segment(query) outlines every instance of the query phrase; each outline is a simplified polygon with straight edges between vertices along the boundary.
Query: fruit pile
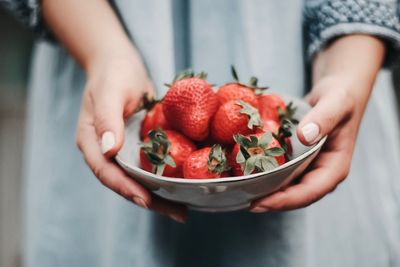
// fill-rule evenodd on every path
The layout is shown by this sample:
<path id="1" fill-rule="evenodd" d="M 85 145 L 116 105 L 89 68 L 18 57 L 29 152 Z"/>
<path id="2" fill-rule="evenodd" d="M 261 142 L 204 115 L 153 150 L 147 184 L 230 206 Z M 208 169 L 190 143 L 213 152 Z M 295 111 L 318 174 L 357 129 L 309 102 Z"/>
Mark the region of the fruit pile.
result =
<path id="1" fill-rule="evenodd" d="M 258 87 L 257 78 L 252 77 L 248 84 L 241 83 L 233 66 L 231 70 L 234 81 L 223 85 L 215 92 L 210 84 L 206 80 L 207 75 L 203 72 L 197 75 L 190 71 L 186 71 L 176 76 L 172 83 L 166 85 L 170 88 L 164 98 L 159 101 L 144 96 L 141 108 L 146 109 L 147 113 L 142 122 L 140 134 L 142 140 L 140 154 L 141 167 L 145 170 L 162 176 L 193 179 L 207 179 L 234 176 L 238 176 L 267 171 L 275 168 L 289 160 L 292 150 L 290 141 L 291 129 L 297 121 L 293 117 L 295 110 L 290 102 L 287 106 L 281 97 L 275 94 L 264 94 L 265 87 Z"/>

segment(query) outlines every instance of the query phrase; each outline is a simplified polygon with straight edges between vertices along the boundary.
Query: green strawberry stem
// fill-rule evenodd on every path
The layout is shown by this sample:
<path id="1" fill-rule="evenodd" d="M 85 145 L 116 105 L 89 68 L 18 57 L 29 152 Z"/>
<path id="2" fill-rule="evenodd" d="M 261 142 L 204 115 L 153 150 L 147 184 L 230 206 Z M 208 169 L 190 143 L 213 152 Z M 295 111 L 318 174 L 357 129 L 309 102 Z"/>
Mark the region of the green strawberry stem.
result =
<path id="1" fill-rule="evenodd" d="M 258 86 L 258 78 L 253 76 L 250 79 L 247 85 L 240 82 L 237 72 L 234 66 L 232 64 L 231 66 L 231 74 L 235 82 L 236 83 L 242 86 L 252 89 L 256 94 L 260 94 L 269 88 L 268 86 L 262 87 L 263 86 Z"/>
<path id="2" fill-rule="evenodd" d="M 135 113 L 144 110 L 149 111 L 158 103 L 162 101 L 162 99 L 158 100 L 153 97 L 149 97 L 148 93 L 146 92 L 144 93 L 143 93 L 141 101 L 138 107 L 136 108 Z"/>
<path id="3" fill-rule="evenodd" d="M 171 85 L 178 81 L 190 78 L 192 78 L 196 77 L 201 79 L 206 80 L 208 75 L 206 72 L 202 71 L 200 73 L 196 74 L 195 74 L 193 70 L 189 69 L 187 69 L 177 74 L 174 78 L 171 84 L 165 83 L 164 85 L 168 87 L 171 87 Z"/>
<path id="4" fill-rule="evenodd" d="M 240 111 L 241 114 L 243 114 L 247 115 L 249 119 L 248 124 L 248 128 L 253 130 L 254 125 L 255 126 L 258 127 L 262 127 L 263 125 L 260 115 L 257 109 L 248 103 L 242 100 L 239 100 L 235 103 L 238 105 L 242 106 L 242 108 Z"/>
<path id="5" fill-rule="evenodd" d="M 293 124 L 298 124 L 299 122 L 298 120 L 294 118 L 295 113 L 297 109 L 297 107 L 294 107 L 292 100 L 286 107 L 284 111 L 280 106 L 278 109 L 278 113 L 280 122 L 284 120 L 288 120 Z"/>
<path id="6" fill-rule="evenodd" d="M 210 151 L 209 156 L 207 163 L 207 167 L 209 171 L 215 173 L 220 174 L 230 169 L 226 156 L 225 151 L 219 144 L 215 144 L 217 145 L 213 145 Z"/>
<path id="7" fill-rule="evenodd" d="M 286 151 L 285 156 L 286 160 L 289 160 L 288 155 L 288 148 L 289 144 L 287 143 L 288 137 L 289 139 L 292 135 L 292 130 L 299 122 L 298 120 L 294 118 L 295 113 L 297 109 L 298 108 L 293 106 L 293 102 L 289 102 L 288 106 L 287 104 L 285 111 L 279 107 L 278 110 L 280 126 L 277 134 L 274 134 L 274 138 L 276 138 L 284 150 Z"/>
<path id="8" fill-rule="evenodd" d="M 241 165 L 242 170 L 244 175 L 248 175 L 254 172 L 259 172 L 268 171 L 280 166 L 274 157 L 283 155 L 285 152 L 282 148 L 278 147 L 267 148 L 271 142 L 273 137 L 271 132 L 267 132 L 259 138 L 251 134 L 248 138 L 242 135 L 238 134 L 233 137 L 235 141 L 240 147 L 239 151 L 236 157 L 236 162 Z"/>
<path id="9" fill-rule="evenodd" d="M 169 154 L 171 144 L 166 135 L 164 131 L 160 127 L 156 130 L 151 130 L 148 135 L 150 140 L 147 142 L 142 142 L 140 145 L 147 158 L 151 164 L 152 168 L 151 172 L 161 176 L 167 164 L 172 167 L 177 167 L 173 159 Z"/>

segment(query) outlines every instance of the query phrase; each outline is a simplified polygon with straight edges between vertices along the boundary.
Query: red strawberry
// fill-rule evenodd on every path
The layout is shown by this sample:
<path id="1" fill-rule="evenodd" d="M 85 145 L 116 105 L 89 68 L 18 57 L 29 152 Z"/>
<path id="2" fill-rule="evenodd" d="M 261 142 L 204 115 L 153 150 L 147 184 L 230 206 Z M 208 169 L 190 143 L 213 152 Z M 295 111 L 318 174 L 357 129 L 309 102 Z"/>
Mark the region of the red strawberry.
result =
<path id="1" fill-rule="evenodd" d="M 163 131 L 161 128 L 156 130 L 151 130 L 145 140 L 145 142 L 141 144 L 140 157 L 141 166 L 144 170 L 164 176 L 182 178 L 183 176 L 183 172 L 182 167 L 184 162 L 191 152 L 195 151 L 196 149 L 195 145 L 188 139 L 184 136 L 177 132 L 169 130 Z"/>
<path id="2" fill-rule="evenodd" d="M 263 127 L 256 132 L 260 132 L 263 133 L 267 132 L 271 132 L 275 134 L 278 134 L 280 126 L 281 125 L 277 122 L 273 120 L 263 120 Z"/>
<path id="3" fill-rule="evenodd" d="M 167 93 L 163 101 L 163 111 L 166 118 L 174 130 L 178 130 L 190 138 L 196 141 L 202 141 L 208 137 L 211 119 L 217 109 L 218 101 L 216 96 L 210 84 L 203 79 L 206 75 L 203 73 L 195 77 L 193 73 L 187 72 L 177 77 Z"/>
<path id="4" fill-rule="evenodd" d="M 233 144 L 234 142 L 233 136 L 236 134 L 241 134 L 245 135 L 250 134 L 255 132 L 257 127 L 262 127 L 262 122 L 257 109 L 242 100 L 236 101 L 230 101 L 224 104 L 219 108 L 214 117 L 211 126 L 211 131 L 213 139 L 218 143 L 227 144 Z"/>
<path id="5" fill-rule="evenodd" d="M 286 109 L 286 105 L 284 101 L 279 95 L 275 94 L 263 94 L 265 95 L 261 95 L 258 97 L 260 117 L 264 120 L 274 120 L 278 122 L 279 122 L 279 110 L 285 111 Z"/>
<path id="6" fill-rule="evenodd" d="M 293 152 L 293 149 L 292 144 L 290 138 L 292 135 L 292 130 L 294 126 L 294 123 L 297 123 L 297 120 L 293 119 L 291 120 L 286 118 L 282 118 L 280 122 L 280 126 L 278 130 L 278 132 L 274 133 L 274 137 L 278 140 L 282 148 L 287 152 L 286 156 L 291 156 Z M 288 104 L 288 111 L 290 107 Z"/>
<path id="7" fill-rule="evenodd" d="M 230 163 L 235 176 L 239 176 L 246 175 L 258 172 L 262 172 L 271 170 L 286 162 L 284 154 L 285 152 L 281 147 L 278 141 L 272 137 L 271 131 L 266 133 L 259 133 L 252 135 L 246 137 L 242 135 L 235 135 L 235 140 L 237 144 L 234 147 L 231 154 Z"/>
<path id="8" fill-rule="evenodd" d="M 220 104 L 223 104 L 233 100 L 242 100 L 250 104 L 255 107 L 258 107 L 258 100 L 256 95 L 253 90 L 239 83 L 229 83 L 222 85 L 216 93 Z"/>
<path id="9" fill-rule="evenodd" d="M 298 108 L 294 107 L 292 102 L 288 102 L 290 103 L 286 106 L 285 110 L 279 109 L 279 118 L 280 126 L 278 132 L 279 133 L 275 133 L 277 139 L 281 145 L 287 153 L 287 155 L 291 156 L 293 151 L 292 143 L 291 142 L 290 138 L 292 135 L 292 130 L 294 126 L 294 125 L 298 124 L 298 120 L 294 118 L 295 113 L 297 109 Z"/>
<path id="10" fill-rule="evenodd" d="M 142 122 L 140 132 L 141 139 L 144 140 L 147 136 L 150 131 L 159 128 L 166 130 L 170 129 L 170 127 L 168 124 L 163 112 L 162 103 L 158 103 L 154 105 L 154 107 L 149 111 L 148 111 Z"/>
<path id="11" fill-rule="evenodd" d="M 229 164 L 228 164 L 225 152 L 220 145 L 215 145 L 211 147 L 206 147 L 191 153 L 185 162 L 183 166 L 183 172 L 184 178 L 193 179 L 207 179 L 225 177 L 229 177 Z"/>
<path id="12" fill-rule="evenodd" d="M 231 65 L 231 70 L 233 78 L 234 78 L 235 82 L 227 83 L 221 86 L 217 92 L 217 96 L 220 103 L 221 104 L 234 100 L 242 100 L 248 103 L 257 108 L 258 108 L 258 101 L 256 93 L 260 92 L 259 91 L 267 89 L 267 87 L 258 87 L 257 82 L 258 84 L 258 79 L 255 77 L 251 77 L 249 84 L 247 85 L 240 82 L 235 68 Z"/>

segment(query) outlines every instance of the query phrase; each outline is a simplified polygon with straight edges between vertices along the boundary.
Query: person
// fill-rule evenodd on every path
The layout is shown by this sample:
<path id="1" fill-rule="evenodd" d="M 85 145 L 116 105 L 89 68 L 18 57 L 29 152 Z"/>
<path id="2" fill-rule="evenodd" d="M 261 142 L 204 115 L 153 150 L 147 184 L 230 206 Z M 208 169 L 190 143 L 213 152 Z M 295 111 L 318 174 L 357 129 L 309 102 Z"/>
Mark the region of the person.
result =
<path id="1" fill-rule="evenodd" d="M 383 64 L 389 67 L 399 49 L 400 27 L 396 1 L 339 0 L 303 1 L 178 0 L 174 1 L 34 0 L 0 0 L 2 4 L 43 36 L 35 45 L 30 86 L 25 174 L 26 190 L 26 239 L 25 266 L 327 266 L 400 266 L 400 181 L 399 128 L 393 87 L 390 81 L 390 67 L 380 71 Z M 127 176 L 112 160 L 123 142 L 124 119 L 133 113 L 143 92 L 156 92 L 159 97 L 166 93 L 162 84 L 171 80 L 177 71 L 190 67 L 196 70 L 207 70 L 211 82 L 229 81 L 229 64 L 235 64 L 242 78 L 254 73 L 264 83 L 282 93 L 300 96 L 307 90 L 311 89 L 306 98 L 313 108 L 299 124 L 297 133 L 302 143 L 311 144 L 328 134 L 328 140 L 319 156 L 297 184 L 255 202 L 251 210 L 233 213 L 213 214 L 186 211 L 185 207 L 156 198 Z M 75 140 L 91 170 L 98 179 L 94 178 L 75 146 Z M 346 182 L 327 196 L 347 176 Z M 160 214 L 166 215 L 184 224 L 179 224 Z M 311 75 L 311 86 L 307 86 L 307 76 Z"/>

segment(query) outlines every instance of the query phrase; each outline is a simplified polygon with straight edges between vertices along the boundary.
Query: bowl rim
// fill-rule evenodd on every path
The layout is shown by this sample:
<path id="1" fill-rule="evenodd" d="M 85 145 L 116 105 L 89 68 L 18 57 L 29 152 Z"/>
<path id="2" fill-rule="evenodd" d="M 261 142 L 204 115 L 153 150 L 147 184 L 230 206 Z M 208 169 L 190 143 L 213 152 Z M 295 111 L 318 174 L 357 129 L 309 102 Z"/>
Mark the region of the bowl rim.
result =
<path id="1" fill-rule="evenodd" d="M 244 176 L 235 176 L 219 178 L 205 179 L 192 179 L 178 178 L 168 177 L 157 175 L 147 171 L 135 166 L 131 166 L 121 159 L 119 152 L 115 157 L 116 161 L 125 168 L 132 172 L 138 172 L 145 176 L 154 180 L 160 180 L 165 182 L 169 182 L 183 184 L 212 184 L 233 182 L 247 180 L 274 173 L 278 172 L 299 162 L 305 159 L 317 151 L 322 147 L 326 140 L 328 136 L 324 136 L 315 144 L 310 149 L 299 156 L 283 164 L 276 168 L 269 171 L 252 174 Z"/>

